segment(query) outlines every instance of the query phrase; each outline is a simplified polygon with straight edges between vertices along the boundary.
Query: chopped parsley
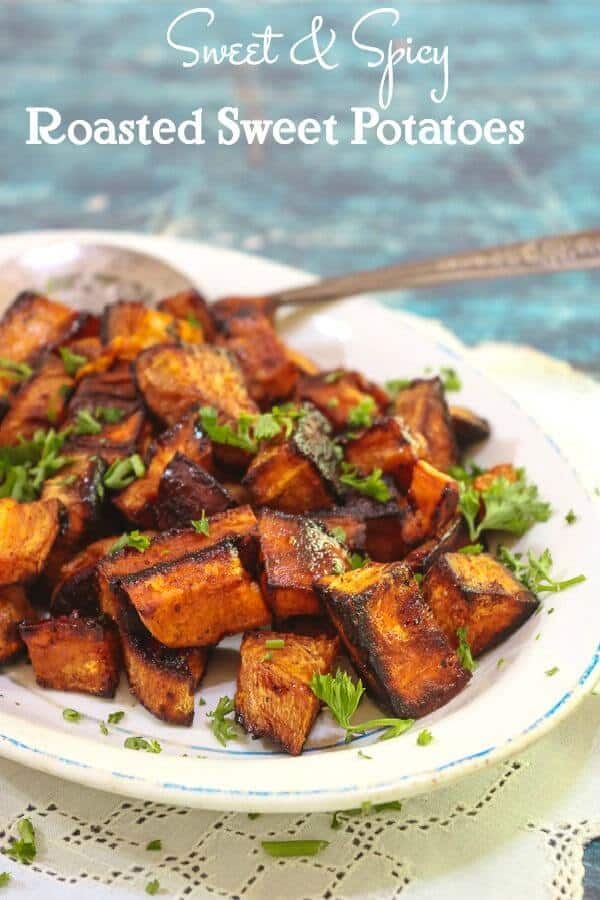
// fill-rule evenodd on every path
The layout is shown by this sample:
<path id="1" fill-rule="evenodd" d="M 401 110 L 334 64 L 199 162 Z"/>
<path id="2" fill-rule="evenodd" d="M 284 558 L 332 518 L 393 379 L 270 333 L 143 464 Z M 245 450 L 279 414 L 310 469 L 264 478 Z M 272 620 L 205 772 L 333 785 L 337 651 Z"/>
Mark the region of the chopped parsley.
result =
<path id="1" fill-rule="evenodd" d="M 149 842 L 148 842 L 145 848 L 148 851 L 158 851 L 162 850 L 162 841 L 159 839 L 155 839 Z"/>
<path id="2" fill-rule="evenodd" d="M 102 425 L 92 414 L 89 410 L 82 409 L 77 412 L 73 428 L 73 433 L 80 436 L 85 435 L 92 435 L 100 433 L 102 430 Z"/>
<path id="3" fill-rule="evenodd" d="M 252 454 L 258 453 L 261 442 L 270 440 L 282 433 L 287 437 L 291 435 L 295 422 L 305 414 L 304 410 L 290 403 L 279 406 L 273 406 L 269 413 L 257 414 L 242 413 L 235 424 L 219 423 L 219 415 L 216 409 L 210 406 L 202 406 L 199 411 L 199 417 L 201 425 L 206 434 L 213 442 L 236 447 Z"/>
<path id="4" fill-rule="evenodd" d="M 340 405 L 340 401 L 338 397 L 332 397 L 327 400 L 326 406 L 329 408 L 335 408 L 339 406 Z"/>
<path id="5" fill-rule="evenodd" d="M 125 739 L 124 744 L 125 748 L 139 751 L 142 750 L 147 752 L 156 754 L 161 752 L 162 748 L 159 742 L 152 738 L 148 739 L 138 736 L 132 736 Z"/>
<path id="6" fill-rule="evenodd" d="M 260 817 L 261 814 L 259 813 L 248 813 L 247 815 L 248 819 L 253 820 L 255 820 Z"/>
<path id="7" fill-rule="evenodd" d="M 391 491 L 382 476 L 382 470 L 379 468 L 374 468 L 372 472 L 367 476 L 360 476 L 355 466 L 347 462 L 342 462 L 340 481 L 344 484 L 382 503 L 387 502 L 391 496 Z"/>
<path id="8" fill-rule="evenodd" d="M 459 627 L 456 631 L 459 641 L 457 649 L 457 655 L 462 666 L 469 671 L 473 672 L 477 665 L 472 656 L 470 645 L 467 638 L 466 627 Z"/>
<path id="9" fill-rule="evenodd" d="M 497 662 L 497 668 L 498 668 L 502 667 L 505 663 L 505 659 L 504 657 L 500 657 Z"/>
<path id="10" fill-rule="evenodd" d="M 358 552 L 353 552 L 350 556 L 350 565 L 352 570 L 361 568 L 370 561 L 368 554 L 362 554 Z"/>
<path id="11" fill-rule="evenodd" d="M 335 370 L 330 372 L 323 376 L 323 381 L 327 384 L 331 384 L 335 383 L 341 379 L 345 374 L 343 370 Z"/>
<path id="12" fill-rule="evenodd" d="M 521 553 L 512 553 L 507 547 L 500 545 L 497 549 L 497 559 L 513 572 L 517 580 L 534 593 L 549 592 L 558 593 L 576 584 L 582 583 L 586 579 L 583 574 L 561 581 L 557 581 L 552 578 L 551 572 L 553 561 L 550 550 L 546 548 L 537 558 L 531 550 L 528 551 L 526 561 Z"/>
<path id="13" fill-rule="evenodd" d="M 329 529 L 329 534 L 336 540 L 341 544 L 346 544 L 347 540 L 347 536 L 346 532 L 341 526 L 335 526 Z"/>
<path id="14" fill-rule="evenodd" d="M 373 757 L 365 753 L 361 750 L 359 750 L 357 756 L 362 759 L 372 760 L 374 758 Z"/>
<path id="15" fill-rule="evenodd" d="M 24 380 L 30 377 L 33 373 L 32 369 L 26 362 L 17 362 L 0 356 L 0 375 L 11 378 L 18 381 Z"/>
<path id="16" fill-rule="evenodd" d="M 440 378 L 445 391 L 447 392 L 460 391 L 462 388 L 462 382 L 458 374 L 454 368 L 450 367 L 440 367 Z"/>
<path id="17" fill-rule="evenodd" d="M 119 490 L 123 489 L 145 474 L 145 466 L 140 456 L 137 453 L 130 456 L 114 461 L 106 471 L 103 477 L 103 482 L 104 486 L 111 490 Z"/>
<path id="18" fill-rule="evenodd" d="M 104 736 L 106 736 L 110 733 L 106 724 L 102 719 L 99 723 L 99 728 L 101 732 Z"/>
<path id="19" fill-rule="evenodd" d="M 227 718 L 234 710 L 234 704 L 231 698 L 227 696 L 222 696 L 219 700 L 217 705 L 213 711 L 207 713 L 207 716 L 212 719 L 211 728 L 214 735 L 222 746 L 226 746 L 228 741 L 237 738 L 237 733 L 233 720 Z"/>
<path id="20" fill-rule="evenodd" d="M 108 424 L 114 424 L 119 422 L 123 419 L 124 415 L 123 411 L 117 407 L 113 406 L 109 407 L 103 406 L 97 406 L 94 411 L 94 415 L 96 419 L 103 421 Z"/>
<path id="21" fill-rule="evenodd" d="M 109 724 L 115 725 L 121 722 L 125 715 L 125 711 L 116 711 L 109 714 L 107 718 Z"/>
<path id="22" fill-rule="evenodd" d="M 342 560 L 335 558 L 331 564 L 333 573 L 337 575 L 343 574 L 345 570 L 344 564 Z"/>
<path id="23" fill-rule="evenodd" d="M 565 516 L 565 520 L 568 525 L 572 525 L 576 522 L 578 517 L 577 516 L 573 509 L 570 509 Z"/>
<path id="24" fill-rule="evenodd" d="M 545 670 L 545 675 L 551 677 L 558 673 L 559 669 L 559 667 L 555 666 L 547 670 Z"/>
<path id="25" fill-rule="evenodd" d="M 347 421 L 348 426 L 355 428 L 367 428 L 372 425 L 374 416 L 377 411 L 377 406 L 373 397 L 369 395 L 366 395 L 360 402 L 350 409 Z"/>
<path id="26" fill-rule="evenodd" d="M 67 347 L 61 347 L 59 351 L 64 367 L 66 374 L 73 376 L 77 373 L 79 369 L 85 365 L 89 360 L 86 356 L 74 353 Z"/>
<path id="27" fill-rule="evenodd" d="M 201 323 L 197 316 L 193 312 L 189 312 L 186 317 L 186 322 L 191 326 L 195 328 L 201 328 Z"/>
<path id="28" fill-rule="evenodd" d="M 427 729 L 423 729 L 418 735 L 416 740 L 417 746 L 426 746 L 430 744 L 434 739 L 433 734 Z"/>
<path id="29" fill-rule="evenodd" d="M 70 462 L 70 457 L 61 454 L 63 445 L 70 432 L 66 430 L 58 432 L 51 428 L 47 431 L 37 430 L 30 440 L 20 440 L 17 444 L 0 448 L 0 498 L 9 497 L 20 502 L 29 502 L 38 498 L 45 480 L 54 475 Z"/>
<path id="30" fill-rule="evenodd" d="M 310 686 L 314 694 L 327 706 L 338 725 L 346 731 L 346 740 L 350 741 L 353 734 L 359 734 L 378 729 L 385 729 L 379 740 L 386 740 L 400 735 L 409 729 L 414 724 L 414 720 L 389 717 L 376 718 L 356 725 L 351 723 L 351 719 L 358 707 L 364 692 L 364 687 L 360 678 L 355 684 L 346 672 L 338 669 L 336 675 L 315 673 L 311 679 Z"/>
<path id="31" fill-rule="evenodd" d="M 26 818 L 22 818 L 17 822 L 17 827 L 19 838 L 12 841 L 6 851 L 7 855 L 17 862 L 27 865 L 31 863 L 36 857 L 37 851 L 34 828 L 30 820 Z"/>
<path id="32" fill-rule="evenodd" d="M 11 879 L 11 875 L 8 872 L 4 871 L 0 873 L 0 887 L 4 887 L 8 885 Z"/>
<path id="33" fill-rule="evenodd" d="M 160 883 L 157 879 L 153 879 L 146 884 L 145 888 L 145 892 L 150 895 L 156 895 L 160 888 Z"/>
<path id="34" fill-rule="evenodd" d="M 550 504 L 539 499 L 537 486 L 526 481 L 524 470 L 519 468 L 516 481 L 510 482 L 503 476 L 496 478 L 488 487 L 481 491 L 477 490 L 468 474 L 466 479 L 459 479 L 460 494 L 459 507 L 468 526 L 471 541 L 475 542 L 484 530 L 496 530 L 509 532 L 521 536 L 536 522 L 547 521 L 551 514 Z M 455 477 L 456 468 L 451 474 Z"/>
<path id="35" fill-rule="evenodd" d="M 409 387 L 411 383 L 411 379 L 393 379 L 385 382 L 385 389 L 393 400 L 399 393 Z"/>
<path id="36" fill-rule="evenodd" d="M 414 579 L 419 586 L 423 583 L 424 577 L 422 573 L 416 572 L 414 574 Z"/>
<path id="37" fill-rule="evenodd" d="M 129 547 L 134 549 L 141 553 L 148 549 L 150 545 L 150 539 L 146 536 L 141 534 L 139 530 L 124 533 L 110 548 L 108 552 L 111 556 L 125 548 Z"/>
<path id="38" fill-rule="evenodd" d="M 62 713 L 63 719 L 68 722 L 73 723 L 79 722 L 84 717 L 81 713 L 74 709 L 70 708 L 65 708 Z"/>
<path id="39" fill-rule="evenodd" d="M 210 527 L 208 518 L 204 509 L 203 508 L 200 519 L 195 520 L 191 520 L 191 524 L 195 531 L 208 537 Z"/>
<path id="40" fill-rule="evenodd" d="M 265 642 L 265 647 L 270 650 L 274 650 L 283 649 L 285 646 L 285 640 L 279 638 L 277 639 L 267 639 Z"/>
<path id="41" fill-rule="evenodd" d="M 332 815 L 330 826 L 333 830 L 340 830 L 345 824 L 343 820 L 348 818 L 362 815 L 375 814 L 390 810 L 399 811 L 403 808 L 400 801 L 390 801 L 373 804 L 369 801 L 365 801 L 360 807 L 334 812 Z"/>
<path id="42" fill-rule="evenodd" d="M 458 552 L 467 555 L 478 555 L 482 553 L 484 549 L 483 545 L 480 543 L 476 543 L 472 544 L 469 544 L 459 548 Z"/>
<path id="43" fill-rule="evenodd" d="M 268 841 L 262 841 L 260 846 L 271 856 L 280 858 L 291 857 L 301 857 L 314 856 L 326 848 L 330 842 L 323 840 L 316 840 L 304 839 L 302 840 Z"/>

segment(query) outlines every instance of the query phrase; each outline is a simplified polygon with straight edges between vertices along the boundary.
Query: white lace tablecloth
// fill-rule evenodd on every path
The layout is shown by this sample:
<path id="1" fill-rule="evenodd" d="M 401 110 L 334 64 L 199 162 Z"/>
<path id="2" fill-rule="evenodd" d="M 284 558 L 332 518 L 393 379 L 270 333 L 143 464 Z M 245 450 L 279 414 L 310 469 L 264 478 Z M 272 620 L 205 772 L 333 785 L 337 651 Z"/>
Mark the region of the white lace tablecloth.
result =
<path id="1" fill-rule="evenodd" d="M 405 897 L 411 900 L 521 900 L 575 900 L 583 897 L 583 846 L 600 832 L 600 696 L 590 695 L 566 722 L 517 758 L 430 795 L 404 801 L 400 811 L 349 817 L 340 830 L 331 830 L 329 815 L 261 816 L 252 820 L 246 814 L 201 812 L 128 799 L 87 789 L 0 760 L 0 847 L 5 845 L 18 817 L 29 816 L 38 834 L 38 856 L 29 868 L 0 858 L 0 870 L 10 871 L 13 880 L 3 889 L 7 897 L 43 897 L 48 900 L 142 897 L 147 883 L 157 878 L 161 885 L 157 897 L 234 898 L 285 900 L 360 900 Z M 491 344 L 467 352 L 471 360 L 513 394 L 555 439 L 578 469 L 584 483 L 592 491 L 600 486 L 599 437 L 600 386 L 564 365 L 525 348 Z M 294 837 L 324 838 L 331 844 L 315 858 L 280 860 L 266 856 L 259 843 L 266 838 L 287 839 Z M 146 851 L 146 844 L 161 839 L 162 851 Z"/>

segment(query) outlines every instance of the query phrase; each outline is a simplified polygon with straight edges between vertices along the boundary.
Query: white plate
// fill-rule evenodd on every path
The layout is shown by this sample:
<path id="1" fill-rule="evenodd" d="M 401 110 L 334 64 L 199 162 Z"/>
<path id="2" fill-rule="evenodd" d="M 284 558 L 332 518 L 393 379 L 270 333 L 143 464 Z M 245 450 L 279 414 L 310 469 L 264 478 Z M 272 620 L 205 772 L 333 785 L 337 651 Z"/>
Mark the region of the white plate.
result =
<path id="1" fill-rule="evenodd" d="M 451 703 L 421 721 L 419 726 L 398 739 L 379 743 L 374 735 L 345 746 L 327 714 L 322 714 L 306 751 L 300 758 L 288 758 L 265 743 L 242 738 L 222 749 L 213 738 L 205 716 L 223 694 L 233 695 L 236 664 L 235 639 L 219 648 L 200 691 L 207 705 L 198 708 L 192 729 L 164 726 L 131 699 L 123 677 L 118 697 L 111 701 L 38 689 L 27 665 L 8 667 L 0 677 L 0 753 L 25 764 L 86 785 L 153 800 L 207 808 L 269 812 L 332 810 L 426 791 L 518 752 L 558 723 L 593 685 L 598 676 L 600 629 L 598 523 L 593 506 L 558 450 L 516 404 L 444 346 L 407 326 L 404 318 L 365 297 L 317 311 L 311 316 L 291 315 L 284 330 L 291 343 L 326 365 L 348 364 L 379 380 L 422 373 L 425 366 L 454 365 L 465 384 L 459 399 L 490 417 L 495 433 L 479 457 L 485 463 L 509 460 L 526 467 L 556 511 L 550 521 L 534 528 L 520 543 L 539 552 L 548 545 L 554 553 L 558 578 L 585 572 L 587 581 L 562 595 L 549 595 L 543 609 L 495 651 L 482 658 L 470 685 Z M 296 283 L 309 276 L 258 258 L 178 240 L 86 231 L 81 237 L 119 242 L 162 255 L 189 273 L 210 296 L 261 292 Z M 11 236 L 0 239 L 0 261 L 25 245 L 59 237 L 59 232 Z M 131 734 L 157 738 L 164 749 L 159 756 L 123 749 L 123 739 Z M 104 737 L 97 724 L 115 709 L 127 710 L 125 718 Z M 75 707 L 87 717 L 78 724 L 67 724 L 60 715 L 64 707 Z M 416 746 L 416 734 L 423 726 L 432 730 L 436 740 L 426 747 Z M 563 517 L 572 506 L 578 514 L 578 523 L 568 528 Z M 544 672 L 556 666 L 559 672 L 550 678 Z M 360 748 L 372 758 L 359 757 Z"/>

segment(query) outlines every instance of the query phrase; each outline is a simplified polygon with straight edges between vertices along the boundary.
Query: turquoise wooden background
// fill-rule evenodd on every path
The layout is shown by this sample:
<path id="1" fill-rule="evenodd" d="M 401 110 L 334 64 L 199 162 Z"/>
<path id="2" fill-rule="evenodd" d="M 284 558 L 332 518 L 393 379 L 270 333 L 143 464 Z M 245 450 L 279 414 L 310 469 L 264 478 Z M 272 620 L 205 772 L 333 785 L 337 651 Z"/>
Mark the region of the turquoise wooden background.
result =
<path id="1" fill-rule="evenodd" d="M 329 146 L 203 147 L 26 147 L 26 104 L 56 106 L 68 117 L 183 117 L 202 104 L 209 119 L 222 104 L 237 104 L 246 116 L 316 116 L 334 113 L 342 120 L 350 106 L 372 104 L 378 75 L 366 69 L 347 38 L 352 21 L 375 4 L 338 2 L 215 2 L 214 42 L 247 39 L 251 30 L 268 21 L 287 34 L 301 35 L 315 10 L 327 15 L 339 32 L 344 66 L 327 75 L 314 67 L 182 70 L 178 56 L 163 37 L 171 18 L 196 4 L 170 1 L 80 2 L 17 0 L 0 4 L 0 93 L 2 133 L 0 172 L 0 227 L 6 231 L 52 226 L 114 227 L 167 232 L 251 250 L 325 274 L 346 269 L 599 224 L 600 55 L 597 42 L 600 23 L 599 0 L 524 0 L 513 2 L 401 0 L 401 34 L 412 34 L 418 41 L 451 46 L 451 86 L 447 103 L 436 108 L 426 99 L 432 75 L 428 67 L 413 66 L 397 94 L 394 110 L 400 119 L 407 114 L 527 120 L 527 139 L 521 146 L 431 147 Z M 391 296 L 387 302 L 439 317 L 467 341 L 502 339 L 530 343 L 596 373 L 600 372 L 600 276 L 596 273 L 576 273 Z"/>
<path id="2" fill-rule="evenodd" d="M 451 93 L 442 108 L 426 102 L 431 76 L 429 67 L 413 67 L 399 90 L 394 108 L 395 115 L 525 118 L 527 141 L 519 147 L 435 147 L 329 146 L 203 147 L 26 147 L 26 105 L 57 106 L 66 118 L 187 117 L 196 106 L 204 105 L 208 119 L 223 104 L 239 105 L 247 117 L 336 115 L 343 122 L 351 105 L 373 105 L 377 76 L 363 67 L 347 39 L 350 23 L 375 4 L 340 2 L 216 2 L 215 42 L 247 39 L 251 31 L 270 21 L 277 30 L 300 36 L 316 12 L 324 13 L 341 34 L 342 68 L 328 75 L 315 68 L 184 70 L 163 37 L 171 18 L 196 4 L 166 0 L 95 2 L 8 0 L 0 4 L 0 227 L 4 232 L 49 227 L 123 228 L 193 237 L 262 254 L 324 274 L 552 232 L 599 226 L 600 136 L 600 3 L 596 0 L 486 0 L 402 0 L 403 29 L 421 42 L 451 47 Z M 496 339 L 529 343 L 595 373 L 600 374 L 600 274 L 574 273 L 389 296 L 385 301 L 440 318 L 468 342 Z M 587 897 L 600 897 L 600 844 L 596 842 L 586 852 Z"/>

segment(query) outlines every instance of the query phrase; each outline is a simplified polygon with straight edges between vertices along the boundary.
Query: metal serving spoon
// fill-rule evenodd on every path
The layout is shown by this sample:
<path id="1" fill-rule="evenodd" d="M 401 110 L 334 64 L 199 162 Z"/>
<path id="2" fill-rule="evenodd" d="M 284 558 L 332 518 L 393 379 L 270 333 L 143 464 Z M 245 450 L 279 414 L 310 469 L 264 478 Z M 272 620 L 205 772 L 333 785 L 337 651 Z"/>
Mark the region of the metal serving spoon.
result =
<path id="1" fill-rule="evenodd" d="M 307 286 L 282 290 L 265 296 L 273 307 L 328 301 L 367 292 L 423 288 L 463 281 L 479 280 L 600 267 L 600 229 L 557 235 L 479 250 L 399 264 L 323 279 Z M 0 270 L 0 301 L 11 299 L 19 290 L 34 289 L 56 294 L 66 301 L 84 298 L 91 311 L 100 311 L 105 303 L 118 299 L 142 299 L 150 302 L 194 286 L 188 278 L 164 260 L 120 246 L 62 241 L 27 250 L 3 265 Z"/>

